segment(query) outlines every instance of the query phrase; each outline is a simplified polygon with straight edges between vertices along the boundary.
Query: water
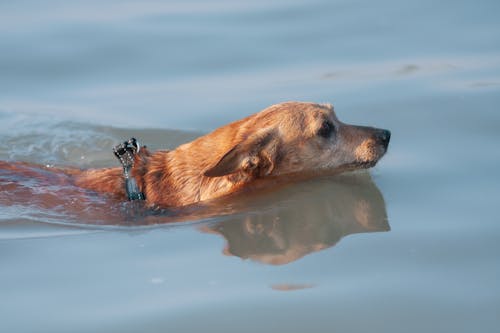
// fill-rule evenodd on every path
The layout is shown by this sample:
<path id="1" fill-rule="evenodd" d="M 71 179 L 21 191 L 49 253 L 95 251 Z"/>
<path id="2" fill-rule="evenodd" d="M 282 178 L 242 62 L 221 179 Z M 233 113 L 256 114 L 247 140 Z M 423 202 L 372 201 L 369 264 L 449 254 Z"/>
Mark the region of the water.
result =
<path id="1" fill-rule="evenodd" d="M 392 137 L 389 152 L 371 172 L 312 180 L 244 198 L 236 198 L 219 207 L 172 216 L 123 216 L 126 207 L 99 202 L 76 217 L 60 207 L 47 208 L 33 202 L 18 202 L 4 191 L 0 213 L 0 332 L 198 332 L 334 332 L 424 332 L 497 332 L 500 321 L 498 188 L 500 101 L 500 5 L 495 1 L 418 1 L 293 1 L 181 1 L 177 2 L 77 1 L 3 1 L 0 5 L 0 160 L 38 162 L 43 164 L 94 167 L 116 165 L 109 147 L 133 134 L 154 149 L 171 148 L 223 124 L 285 100 L 306 100 L 333 103 L 342 121 L 391 129 Z"/>

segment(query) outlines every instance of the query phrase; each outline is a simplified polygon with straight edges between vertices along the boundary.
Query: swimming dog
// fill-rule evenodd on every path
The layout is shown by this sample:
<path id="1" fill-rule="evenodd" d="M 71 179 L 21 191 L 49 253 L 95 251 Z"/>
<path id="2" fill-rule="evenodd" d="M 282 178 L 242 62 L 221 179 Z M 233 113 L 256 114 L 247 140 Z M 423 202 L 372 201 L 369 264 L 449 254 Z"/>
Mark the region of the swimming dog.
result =
<path id="1" fill-rule="evenodd" d="M 258 113 L 221 127 L 210 133 L 182 145 L 171 151 L 159 151 L 152 153 L 144 149 L 136 155 L 131 175 L 144 195 L 148 206 L 167 207 L 178 207 L 216 198 L 250 189 L 271 186 L 272 184 L 374 166 L 387 150 L 390 139 L 390 131 L 381 129 L 344 124 L 337 119 L 332 105 L 300 102 L 287 102 L 271 106 Z M 74 182 L 78 186 L 101 193 L 109 193 L 118 198 L 126 198 L 124 179 L 121 168 L 87 170 L 73 173 Z"/>

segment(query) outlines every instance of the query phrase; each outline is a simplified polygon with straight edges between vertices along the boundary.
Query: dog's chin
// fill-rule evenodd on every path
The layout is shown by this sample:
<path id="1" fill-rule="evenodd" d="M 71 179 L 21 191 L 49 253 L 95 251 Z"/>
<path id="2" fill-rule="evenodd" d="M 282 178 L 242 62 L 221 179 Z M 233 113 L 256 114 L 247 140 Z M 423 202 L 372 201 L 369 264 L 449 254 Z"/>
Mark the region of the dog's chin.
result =
<path id="1" fill-rule="evenodd" d="M 357 167 L 361 169 L 366 169 L 374 167 L 377 163 L 378 163 L 379 159 L 371 161 L 367 161 L 359 162 L 357 166 Z"/>
<path id="2" fill-rule="evenodd" d="M 347 164 L 342 167 L 343 171 L 352 171 L 362 169 L 368 169 L 374 167 L 380 160 L 385 154 L 387 150 L 386 148 L 382 148 L 376 155 L 369 159 L 359 160 Z"/>
<path id="3" fill-rule="evenodd" d="M 340 170 L 342 172 L 348 171 L 352 171 L 364 169 L 368 169 L 373 167 L 377 164 L 378 160 L 372 160 L 370 161 L 358 161 L 347 164 L 341 167 Z"/>

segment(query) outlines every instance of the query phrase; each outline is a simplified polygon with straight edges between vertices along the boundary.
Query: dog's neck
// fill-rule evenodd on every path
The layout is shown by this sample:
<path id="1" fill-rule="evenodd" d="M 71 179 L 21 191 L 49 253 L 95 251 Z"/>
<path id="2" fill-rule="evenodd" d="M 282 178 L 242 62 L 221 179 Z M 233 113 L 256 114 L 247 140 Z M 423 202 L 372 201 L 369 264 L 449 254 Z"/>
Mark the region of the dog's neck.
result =
<path id="1" fill-rule="evenodd" d="M 218 161 L 222 153 L 215 150 L 212 154 L 200 150 L 204 146 L 190 143 L 171 151 L 157 151 L 151 154 L 145 147 L 135 156 L 134 165 L 130 173 L 135 180 L 140 190 L 145 196 L 147 206 L 174 207 L 183 206 L 209 199 L 219 197 L 234 191 L 252 181 L 254 177 L 243 173 L 237 173 L 220 177 L 208 177 L 203 175 L 205 170 Z M 75 185 L 101 193 L 107 193 L 120 200 L 126 200 L 127 196 L 122 168 L 117 166 L 116 168 L 94 169 L 86 170 L 74 176 Z M 223 152 L 226 147 L 219 147 Z"/>
<path id="2" fill-rule="evenodd" d="M 211 198 L 222 196 L 230 192 L 234 192 L 237 188 L 252 181 L 253 177 L 245 174 L 239 173 L 221 177 L 207 177 L 202 174 L 212 162 L 195 155 L 195 157 L 189 150 L 179 149 L 172 151 L 159 151 L 139 161 L 131 174 L 136 178 L 140 189 L 144 192 L 148 205 L 157 205 L 163 207 L 168 207 L 188 205 Z"/>

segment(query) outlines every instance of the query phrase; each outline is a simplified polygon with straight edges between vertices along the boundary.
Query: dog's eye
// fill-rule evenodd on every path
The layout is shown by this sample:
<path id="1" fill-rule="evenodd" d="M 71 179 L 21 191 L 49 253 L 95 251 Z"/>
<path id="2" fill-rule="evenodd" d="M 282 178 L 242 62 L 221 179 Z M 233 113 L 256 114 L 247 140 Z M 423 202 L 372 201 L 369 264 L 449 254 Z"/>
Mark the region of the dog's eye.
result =
<path id="1" fill-rule="evenodd" d="M 320 136 L 324 138 L 328 138 L 331 137 L 334 132 L 335 129 L 333 124 L 329 121 L 325 121 L 320 128 L 317 133 Z"/>

